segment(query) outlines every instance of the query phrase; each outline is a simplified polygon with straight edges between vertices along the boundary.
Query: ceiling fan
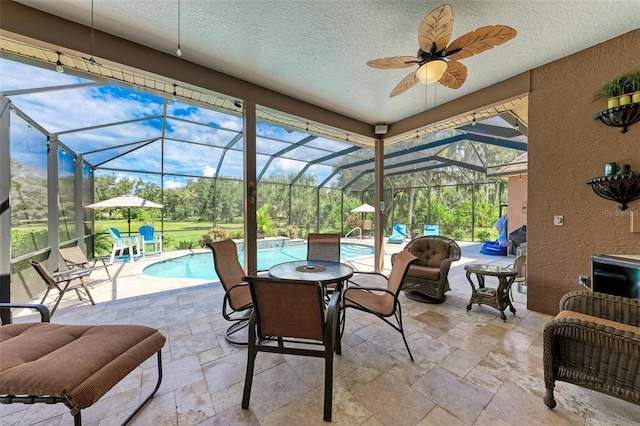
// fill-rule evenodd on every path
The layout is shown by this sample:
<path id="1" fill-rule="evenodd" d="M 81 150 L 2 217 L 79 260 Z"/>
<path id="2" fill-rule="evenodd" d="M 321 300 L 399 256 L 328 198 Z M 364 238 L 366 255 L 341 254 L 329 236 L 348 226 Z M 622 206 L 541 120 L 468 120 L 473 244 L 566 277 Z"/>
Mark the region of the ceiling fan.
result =
<path id="1" fill-rule="evenodd" d="M 390 97 L 396 96 L 411 88 L 419 81 L 425 84 L 437 82 L 451 89 L 459 89 L 467 78 L 467 68 L 457 60 L 472 56 L 506 42 L 516 36 L 516 31 L 508 26 L 500 25 L 481 27 L 458 38 L 448 45 L 453 27 L 453 16 L 452 7 L 448 4 L 444 4 L 428 14 L 420 25 L 418 32 L 418 39 L 419 49 L 416 57 L 408 56 L 391 57 L 373 60 L 366 62 L 370 67 L 380 69 L 394 69 L 410 67 L 417 64 L 419 68 L 401 80 L 391 93 Z"/>

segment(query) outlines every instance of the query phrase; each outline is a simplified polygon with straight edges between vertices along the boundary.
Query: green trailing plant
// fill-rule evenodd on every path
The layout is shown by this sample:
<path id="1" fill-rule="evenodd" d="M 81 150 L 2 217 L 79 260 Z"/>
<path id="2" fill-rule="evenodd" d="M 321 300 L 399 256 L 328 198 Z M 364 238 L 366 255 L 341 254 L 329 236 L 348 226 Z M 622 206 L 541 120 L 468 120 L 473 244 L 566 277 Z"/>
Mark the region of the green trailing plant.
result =
<path id="1" fill-rule="evenodd" d="M 606 81 L 599 88 L 593 95 L 592 102 L 598 99 L 605 98 L 605 99 L 612 98 L 635 92 L 640 90 L 640 72 L 633 72 L 631 73 L 627 73 Z"/>

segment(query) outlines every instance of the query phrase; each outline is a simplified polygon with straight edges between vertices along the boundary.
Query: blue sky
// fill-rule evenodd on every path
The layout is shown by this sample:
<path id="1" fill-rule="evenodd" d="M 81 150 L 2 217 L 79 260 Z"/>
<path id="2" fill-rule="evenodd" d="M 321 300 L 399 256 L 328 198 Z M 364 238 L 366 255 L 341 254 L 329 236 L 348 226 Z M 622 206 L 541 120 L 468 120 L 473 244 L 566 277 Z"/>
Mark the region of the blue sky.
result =
<path id="1" fill-rule="evenodd" d="M 145 177 L 160 171 L 162 127 L 163 98 L 114 86 L 93 86 L 51 90 L 10 96 L 13 104 L 50 133 L 59 133 L 59 140 L 78 154 L 85 154 L 86 160 L 95 165 L 115 157 L 112 161 L 104 163 L 103 167 L 142 172 Z M 166 120 L 164 149 L 165 153 L 164 173 L 209 177 L 216 173 L 224 147 L 242 131 L 242 117 L 232 115 L 178 102 L 174 100 L 167 105 L 167 115 L 175 118 Z M 2 58 L 0 62 L 0 92 L 19 90 L 58 87 L 92 82 L 78 77 L 16 62 Z M 305 166 L 306 162 L 349 147 L 347 144 L 318 137 L 292 154 L 274 159 L 265 175 L 297 173 Z M 287 142 L 296 142 L 308 137 L 306 133 L 288 131 L 280 127 L 259 122 L 257 130 L 258 166 L 258 174 L 272 154 L 287 146 Z M 242 139 L 225 155 L 221 175 L 242 178 Z M 25 126 L 12 125 L 12 138 L 27 143 L 46 143 L 46 138 L 35 129 L 28 131 Z M 330 166 L 314 165 L 305 173 L 315 175 L 319 183 L 333 171 Z M 166 187 L 184 186 L 186 179 L 172 176 L 165 180 Z M 16 151 L 16 158 L 29 164 L 43 166 L 42 162 L 20 157 Z M 117 174 L 123 178 L 132 177 L 133 173 L 124 171 Z M 83 131 L 70 131 L 94 126 L 105 126 Z M 195 142 L 202 145 L 187 144 L 183 141 Z"/>

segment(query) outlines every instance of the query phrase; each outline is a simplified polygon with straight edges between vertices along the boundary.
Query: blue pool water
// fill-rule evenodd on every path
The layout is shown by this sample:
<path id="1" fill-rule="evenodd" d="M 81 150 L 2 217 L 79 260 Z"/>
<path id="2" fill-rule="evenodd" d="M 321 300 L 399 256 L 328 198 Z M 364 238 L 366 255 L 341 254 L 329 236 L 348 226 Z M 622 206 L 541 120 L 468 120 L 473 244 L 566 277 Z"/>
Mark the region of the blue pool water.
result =
<path id="1" fill-rule="evenodd" d="M 219 276 L 215 273 L 212 252 L 195 253 L 155 263 L 145 268 L 142 272 L 147 275 L 166 278 L 194 278 L 210 280 L 217 280 Z M 307 251 L 307 244 L 296 245 L 258 250 L 258 270 L 266 270 L 274 265 L 289 261 L 306 259 Z M 374 254 L 374 247 L 369 245 L 349 243 L 341 243 L 341 258 L 345 260 Z M 240 251 L 238 255 L 241 264 L 244 264 L 244 252 Z"/>

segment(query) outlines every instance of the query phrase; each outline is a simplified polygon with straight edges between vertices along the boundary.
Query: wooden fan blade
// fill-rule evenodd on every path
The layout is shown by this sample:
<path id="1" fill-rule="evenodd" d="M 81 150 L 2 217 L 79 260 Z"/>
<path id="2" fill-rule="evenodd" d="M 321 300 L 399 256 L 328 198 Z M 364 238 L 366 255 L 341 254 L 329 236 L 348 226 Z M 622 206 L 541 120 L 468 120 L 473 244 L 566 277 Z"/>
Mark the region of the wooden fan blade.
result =
<path id="1" fill-rule="evenodd" d="M 417 58 L 410 56 L 400 56 L 398 57 L 391 57 L 373 60 L 367 62 L 367 65 L 373 68 L 382 69 L 396 69 L 409 67 L 414 65 L 418 63 Z"/>
<path id="2" fill-rule="evenodd" d="M 515 37 L 517 33 L 514 29 L 503 25 L 497 25 L 495 26 L 487 26 L 479 28 L 460 37 L 452 42 L 447 48 L 447 52 L 452 52 L 446 56 L 452 60 L 460 60 L 477 54 L 501 44 Z"/>
<path id="3" fill-rule="evenodd" d="M 459 62 L 455 61 L 447 61 L 448 66 L 447 69 L 441 78 L 438 82 L 446 87 L 453 89 L 457 89 L 460 88 L 466 79 L 467 75 L 467 69 L 464 65 Z"/>
<path id="4" fill-rule="evenodd" d="M 450 39 L 453 26 L 453 14 L 451 6 L 448 3 L 439 7 L 428 14 L 420 25 L 418 33 L 418 43 L 422 51 L 434 53 L 444 49 L 447 45 Z M 436 46 L 432 51 L 432 45 Z"/>
<path id="5" fill-rule="evenodd" d="M 416 76 L 416 72 L 414 71 L 401 80 L 391 93 L 389 97 L 393 97 L 398 95 L 406 91 L 412 87 L 416 85 L 419 80 Z"/>

